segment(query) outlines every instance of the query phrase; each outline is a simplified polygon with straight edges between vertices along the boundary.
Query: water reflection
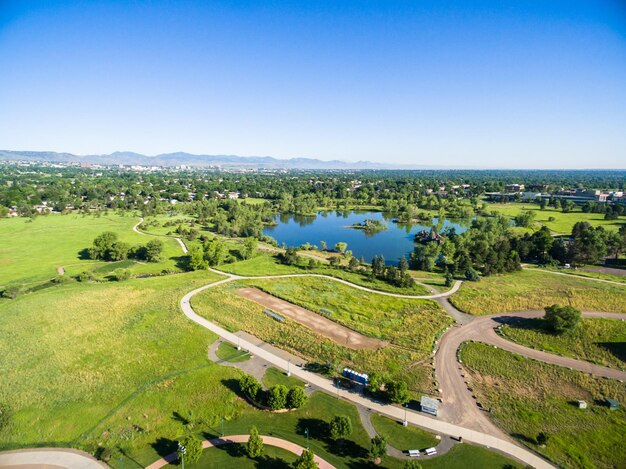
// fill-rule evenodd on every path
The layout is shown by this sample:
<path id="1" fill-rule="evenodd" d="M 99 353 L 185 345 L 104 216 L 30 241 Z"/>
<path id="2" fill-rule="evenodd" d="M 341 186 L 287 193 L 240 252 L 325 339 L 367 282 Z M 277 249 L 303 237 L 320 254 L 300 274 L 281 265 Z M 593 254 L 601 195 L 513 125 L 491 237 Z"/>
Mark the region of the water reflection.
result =
<path id="1" fill-rule="evenodd" d="M 264 233 L 276 239 L 280 245 L 284 243 L 288 246 L 296 247 L 307 243 L 320 246 L 323 239 L 331 250 L 337 242 L 348 242 L 348 248 L 357 258 L 364 257 L 369 263 L 374 255 L 383 255 L 388 264 L 397 264 L 401 257 L 408 257 L 414 248 L 413 237 L 418 231 L 427 230 L 438 223 L 437 219 L 420 223 L 395 223 L 393 214 L 380 212 L 339 210 L 318 212 L 318 217 L 280 214 L 276 218 L 277 225 L 265 228 Z M 373 232 L 349 227 L 362 223 L 367 219 L 383 221 L 387 226 L 386 230 Z M 458 235 L 467 230 L 471 224 L 471 219 L 449 221 L 445 219 L 443 229 L 453 228 Z"/>

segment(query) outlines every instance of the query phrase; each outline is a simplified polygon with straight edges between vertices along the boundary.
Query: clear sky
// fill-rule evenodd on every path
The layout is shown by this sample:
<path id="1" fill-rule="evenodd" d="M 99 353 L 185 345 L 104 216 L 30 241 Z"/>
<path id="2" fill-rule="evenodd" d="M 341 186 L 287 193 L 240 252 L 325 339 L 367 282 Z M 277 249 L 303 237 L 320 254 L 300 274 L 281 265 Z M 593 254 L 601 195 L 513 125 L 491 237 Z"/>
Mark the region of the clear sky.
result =
<path id="1" fill-rule="evenodd" d="M 211 154 L 261 155 L 475 167 L 626 168 L 626 2 L 622 0 L 378 1 L 236 1 L 53 1 L 0 1 L 0 149 L 45 150 L 90 154 L 124 150 L 150 154 L 180 151 Z"/>

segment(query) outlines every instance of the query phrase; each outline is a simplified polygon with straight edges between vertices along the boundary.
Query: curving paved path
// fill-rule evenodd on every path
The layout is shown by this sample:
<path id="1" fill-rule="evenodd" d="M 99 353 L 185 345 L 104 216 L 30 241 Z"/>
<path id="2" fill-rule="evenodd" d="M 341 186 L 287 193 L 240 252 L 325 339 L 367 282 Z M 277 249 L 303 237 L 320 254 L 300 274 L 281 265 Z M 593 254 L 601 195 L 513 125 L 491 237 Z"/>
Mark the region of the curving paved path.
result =
<path id="1" fill-rule="evenodd" d="M 264 445 L 279 447 L 299 456 L 305 448 L 289 441 L 274 437 L 261 435 Z M 236 443 L 243 444 L 247 443 L 249 435 L 231 435 L 231 436 L 209 440 L 204 440 L 202 443 L 204 449 L 223 445 Z M 178 454 L 175 452 L 157 461 L 146 467 L 146 469 L 158 469 L 169 464 L 175 462 L 178 458 Z M 317 462 L 320 469 L 335 469 L 335 467 L 323 459 L 314 454 L 314 461 Z"/>
<path id="2" fill-rule="evenodd" d="M 92 456 L 85 452 L 67 448 L 37 448 L 35 449 L 25 449 L 0 452 L 0 467 L 21 468 L 25 469 L 42 468 L 86 469 L 98 469 L 107 468 L 107 465 L 97 460 Z"/>
<path id="3" fill-rule="evenodd" d="M 475 430 L 413 412 L 407 412 L 406 417 L 409 422 L 436 432 L 453 436 L 462 436 L 466 441 L 489 447 L 493 447 L 510 456 L 540 469 L 553 467 L 542 458 L 515 443 L 507 437 L 503 439 L 501 430 L 494 436 L 488 432 Z M 182 299 L 180 303 L 183 313 L 190 319 L 200 325 L 212 331 L 224 339 L 234 344 L 238 343 L 252 354 L 261 358 L 272 364 L 280 369 L 287 370 L 288 366 L 287 361 L 268 351 L 245 340 L 200 316 L 194 311 L 190 303 L 192 297 L 203 291 L 236 279 L 246 277 L 230 276 L 224 279 L 196 289 L 186 294 Z M 297 367 L 290 368 L 292 374 L 326 392 L 367 407 L 381 414 L 397 420 L 403 420 L 405 415 L 404 408 L 374 402 L 358 394 L 335 387 L 331 380 Z"/>
<path id="4" fill-rule="evenodd" d="M 188 254 L 188 250 L 181 238 L 167 235 L 162 235 L 143 232 L 137 228 L 143 223 L 144 219 L 142 216 L 139 221 L 136 225 L 134 225 L 132 229 L 137 233 L 142 235 L 158 237 L 163 237 L 167 238 L 174 239 L 179 243 L 184 254 Z"/>

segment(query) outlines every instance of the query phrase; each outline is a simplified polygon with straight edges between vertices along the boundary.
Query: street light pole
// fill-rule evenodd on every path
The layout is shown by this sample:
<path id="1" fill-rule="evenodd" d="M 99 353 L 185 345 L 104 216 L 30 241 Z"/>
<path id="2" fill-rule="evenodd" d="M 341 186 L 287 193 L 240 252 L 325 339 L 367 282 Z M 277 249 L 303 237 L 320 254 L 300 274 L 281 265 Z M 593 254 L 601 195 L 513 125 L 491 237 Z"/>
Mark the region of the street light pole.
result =
<path id="1" fill-rule="evenodd" d="M 405 404 L 404 418 L 403 425 L 405 427 L 409 426 L 408 425 L 407 414 L 407 405 Z"/>
<path id="2" fill-rule="evenodd" d="M 309 448 L 309 431 L 308 426 L 307 428 L 305 428 L 306 441 L 307 447 L 307 451 Z"/>
<path id="3" fill-rule="evenodd" d="M 289 358 L 288 362 L 287 371 L 287 377 L 290 377 L 291 375 L 290 368 L 290 364 L 291 360 Z"/>
<path id="4" fill-rule="evenodd" d="M 181 456 L 182 465 L 182 469 L 184 469 L 184 456 L 186 453 L 186 447 L 179 442 L 178 443 L 179 452 Z"/>
<path id="5" fill-rule="evenodd" d="M 237 350 L 239 351 L 241 350 L 240 341 L 240 337 L 241 336 L 237 335 Z"/>

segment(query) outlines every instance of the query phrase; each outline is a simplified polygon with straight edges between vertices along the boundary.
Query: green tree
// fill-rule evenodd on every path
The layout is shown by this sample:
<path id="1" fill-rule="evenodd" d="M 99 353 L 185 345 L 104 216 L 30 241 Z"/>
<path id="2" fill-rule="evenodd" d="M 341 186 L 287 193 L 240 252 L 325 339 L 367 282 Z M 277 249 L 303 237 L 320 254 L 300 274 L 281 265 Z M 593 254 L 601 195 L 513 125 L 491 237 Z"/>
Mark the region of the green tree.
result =
<path id="1" fill-rule="evenodd" d="M 264 444 L 256 426 L 252 426 L 249 433 L 249 438 L 246 447 L 246 451 L 248 456 L 253 459 L 258 458 L 262 456 L 264 452 Z"/>
<path id="2" fill-rule="evenodd" d="M 333 417 L 330 423 L 330 436 L 333 440 L 344 439 L 348 437 L 352 432 L 352 424 L 350 418 L 347 416 L 341 415 Z"/>
<path id="3" fill-rule="evenodd" d="M 385 437 L 377 435 L 371 439 L 371 447 L 369 452 L 370 458 L 376 461 L 383 457 L 386 453 L 387 447 L 387 442 Z"/>
<path id="4" fill-rule="evenodd" d="M 267 405 L 273 410 L 278 410 L 286 408 L 287 404 L 287 399 L 288 389 L 283 385 L 278 384 L 269 389 L 267 397 Z"/>
<path id="5" fill-rule="evenodd" d="M 202 441 L 193 435 L 189 435 L 179 440 L 179 445 L 185 448 L 184 459 L 185 463 L 192 464 L 198 462 L 202 454 L 203 449 L 202 445 Z M 183 455 L 181 450 L 179 448 L 178 453 L 179 461 Z"/>
<path id="6" fill-rule="evenodd" d="M 108 258 L 108 260 L 114 261 L 118 261 L 127 259 L 129 253 L 131 248 L 129 244 L 123 242 L 117 241 L 112 244 L 108 250 L 106 255 Z"/>
<path id="7" fill-rule="evenodd" d="M 112 250 L 113 246 L 117 241 L 118 237 L 116 233 L 112 232 L 104 232 L 96 237 L 93 242 L 92 246 L 89 250 L 89 258 L 96 260 L 109 260 L 110 251 Z"/>
<path id="8" fill-rule="evenodd" d="M 346 242 L 337 242 L 334 247 L 336 251 L 342 253 L 342 254 L 346 251 L 347 247 L 348 246 Z"/>
<path id="9" fill-rule="evenodd" d="M 164 246 L 161 240 L 156 239 L 148 242 L 145 247 L 145 257 L 148 262 L 160 262 Z"/>
<path id="10" fill-rule="evenodd" d="M 208 241 L 204 244 L 204 258 L 207 262 L 209 266 L 215 266 L 219 265 L 223 262 L 228 251 L 228 249 L 225 243 L 217 239 L 213 239 Z"/>
<path id="11" fill-rule="evenodd" d="M 409 401 L 410 396 L 406 382 L 402 381 L 391 381 L 386 384 L 387 391 L 387 395 L 391 403 L 403 404 Z"/>
<path id="12" fill-rule="evenodd" d="M 245 259 L 249 259 L 253 257 L 257 249 L 258 244 L 258 240 L 253 237 L 248 237 L 244 240 L 242 252 L 242 257 Z"/>
<path id="13" fill-rule="evenodd" d="M 204 257 L 203 249 L 198 246 L 199 245 L 191 244 L 188 251 L 189 261 L 189 268 L 194 271 L 199 270 L 205 270 L 208 266 L 208 264 Z"/>
<path id="14" fill-rule="evenodd" d="M 302 407 L 307 401 L 307 397 L 305 393 L 303 388 L 299 386 L 295 386 L 288 391 L 287 398 L 287 408 L 294 409 Z"/>
<path id="15" fill-rule="evenodd" d="M 314 454 L 309 450 L 305 449 L 300 456 L 296 459 L 292 465 L 293 469 L 316 469 L 320 466 L 314 461 Z"/>
<path id="16" fill-rule="evenodd" d="M 563 306 L 556 304 L 545 308 L 545 314 L 544 319 L 549 329 L 556 334 L 571 333 L 578 327 L 581 321 L 581 315 L 580 311 L 570 306 Z"/>

